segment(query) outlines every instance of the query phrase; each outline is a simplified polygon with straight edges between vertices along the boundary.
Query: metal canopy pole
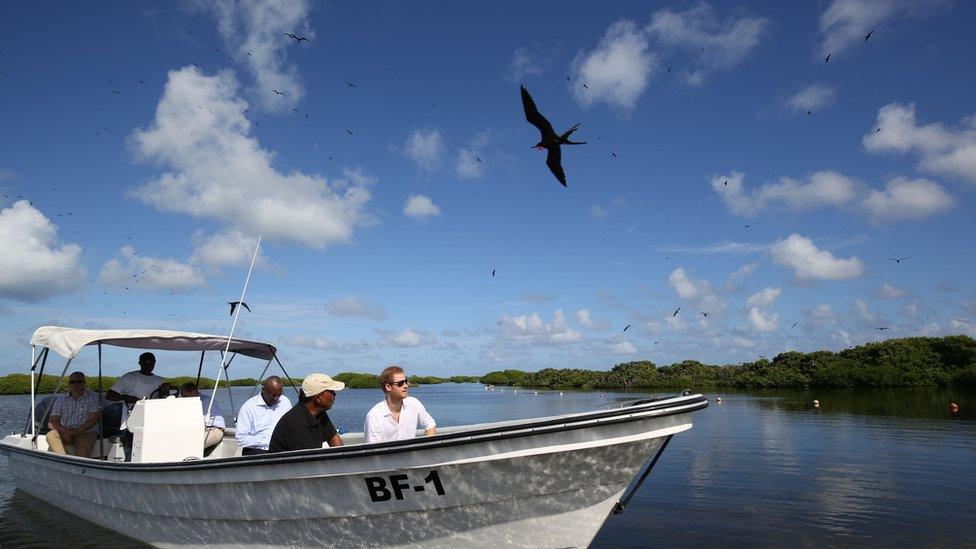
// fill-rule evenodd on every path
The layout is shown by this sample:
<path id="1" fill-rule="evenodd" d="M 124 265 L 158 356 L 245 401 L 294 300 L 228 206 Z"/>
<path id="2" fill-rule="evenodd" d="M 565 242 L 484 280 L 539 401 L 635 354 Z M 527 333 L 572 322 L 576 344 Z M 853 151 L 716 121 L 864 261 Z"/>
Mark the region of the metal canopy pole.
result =
<path id="1" fill-rule="evenodd" d="M 260 376 L 259 377 L 258 382 L 252 390 L 250 397 L 256 396 L 258 387 L 260 387 L 264 379 L 266 373 L 271 364 L 275 360 L 272 357 L 267 363 Z"/>
<path id="2" fill-rule="evenodd" d="M 235 350 L 232 354 L 230 359 L 225 363 L 224 368 L 224 374 L 227 380 L 227 390 L 231 406 L 231 411 L 233 414 L 235 409 L 236 410 L 231 389 L 229 373 L 228 369 L 230 365 L 238 354 Z M 215 386 L 212 394 L 211 399 L 216 398 L 216 393 L 217 387 Z M 223 352 L 221 352 L 222 358 L 223 356 Z M 236 423 L 236 417 L 235 420 Z"/>
<path id="3" fill-rule="evenodd" d="M 44 413 L 42 416 L 42 420 L 47 417 L 51 410 L 58 392 L 61 386 L 61 382 L 74 357 L 68 359 L 57 381 L 54 391 L 49 399 L 48 404 Z M 32 436 L 32 442 L 36 448 L 36 440 L 39 433 L 34 433 Z"/>
<path id="4" fill-rule="evenodd" d="M 42 379 L 44 368 L 46 364 L 49 348 L 45 347 L 39 356 L 33 359 L 33 364 L 31 370 L 31 407 L 28 420 L 29 424 L 25 424 L 21 437 L 25 436 L 29 426 L 32 438 L 36 437 L 35 399 L 37 390 Z M 42 363 L 36 381 L 36 387 L 35 385 L 34 370 L 36 369 L 38 360 Z M 32 356 L 34 353 L 34 346 L 32 346 Z"/>
<path id="5" fill-rule="evenodd" d="M 292 388 L 296 391 L 296 395 L 300 395 L 299 390 L 295 385 L 294 382 L 281 363 L 276 354 L 273 357 L 275 361 L 276 361 L 288 380 Z"/>
<path id="6" fill-rule="evenodd" d="M 199 389 L 200 378 L 201 376 L 205 353 L 207 351 L 203 350 L 205 351 L 202 351 L 198 368 L 198 372 L 195 383 Z"/>
<path id="7" fill-rule="evenodd" d="M 104 408 L 103 387 L 102 364 L 102 343 L 98 342 L 98 388 L 99 410 L 99 429 L 98 433 L 99 449 L 99 459 L 104 453 Z M 91 456 L 83 456 L 87 458 Z"/>

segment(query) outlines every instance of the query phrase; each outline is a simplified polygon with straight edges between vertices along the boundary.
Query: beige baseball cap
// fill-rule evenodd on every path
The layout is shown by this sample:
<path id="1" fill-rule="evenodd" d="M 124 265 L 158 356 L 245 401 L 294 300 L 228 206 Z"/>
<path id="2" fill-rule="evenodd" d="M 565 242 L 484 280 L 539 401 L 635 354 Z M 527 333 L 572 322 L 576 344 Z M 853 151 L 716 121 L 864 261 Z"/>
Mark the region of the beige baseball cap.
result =
<path id="1" fill-rule="evenodd" d="M 342 390 L 345 386 L 344 382 L 334 380 L 328 375 L 320 373 L 314 373 L 305 377 L 301 386 L 302 392 L 308 397 L 312 397 L 317 395 L 326 390 L 338 391 Z"/>

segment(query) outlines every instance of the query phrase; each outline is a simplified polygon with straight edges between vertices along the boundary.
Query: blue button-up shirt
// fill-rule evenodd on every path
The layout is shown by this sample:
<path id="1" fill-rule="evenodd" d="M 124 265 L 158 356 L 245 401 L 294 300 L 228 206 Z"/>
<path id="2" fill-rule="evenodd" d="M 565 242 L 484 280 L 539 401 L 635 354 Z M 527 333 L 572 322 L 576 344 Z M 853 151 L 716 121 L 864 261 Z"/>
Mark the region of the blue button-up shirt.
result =
<path id="1" fill-rule="evenodd" d="M 240 448 L 253 448 L 268 449 L 271 436 L 278 421 L 292 406 L 290 401 L 286 396 L 282 395 L 274 406 L 268 406 L 265 402 L 262 395 L 258 394 L 246 401 L 241 408 L 238 415 L 236 427 L 236 440 Z"/>

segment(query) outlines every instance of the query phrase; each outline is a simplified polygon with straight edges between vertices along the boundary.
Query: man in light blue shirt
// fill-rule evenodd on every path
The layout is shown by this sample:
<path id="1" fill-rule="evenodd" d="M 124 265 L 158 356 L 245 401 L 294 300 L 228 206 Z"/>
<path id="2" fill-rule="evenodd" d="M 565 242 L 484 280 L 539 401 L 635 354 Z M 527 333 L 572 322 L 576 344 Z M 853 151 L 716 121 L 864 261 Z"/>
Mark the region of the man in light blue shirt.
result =
<path id="1" fill-rule="evenodd" d="M 262 384 L 261 392 L 244 403 L 239 412 L 236 427 L 236 440 L 242 451 L 242 455 L 253 455 L 267 453 L 271 436 L 278 421 L 291 407 L 289 399 L 282 395 L 283 386 L 281 378 L 277 376 L 269 376 Z"/>

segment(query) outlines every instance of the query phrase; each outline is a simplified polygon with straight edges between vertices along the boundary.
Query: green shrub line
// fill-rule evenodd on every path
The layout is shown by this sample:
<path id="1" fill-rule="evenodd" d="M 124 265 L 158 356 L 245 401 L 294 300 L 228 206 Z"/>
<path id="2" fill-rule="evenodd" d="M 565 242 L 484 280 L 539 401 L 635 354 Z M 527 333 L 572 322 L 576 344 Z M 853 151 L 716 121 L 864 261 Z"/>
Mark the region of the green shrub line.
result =
<path id="1" fill-rule="evenodd" d="M 0 377 L 0 395 L 30 394 L 30 374 L 15 373 Z M 53 392 L 57 381 L 57 375 L 44 374 L 39 381 L 36 391 L 39 394 L 48 394 Z M 165 379 L 175 387 L 179 387 L 183 383 L 196 381 L 195 376 L 178 376 Z M 258 383 L 258 379 L 248 378 L 231 380 L 229 384 L 233 386 L 253 386 Z M 86 376 L 86 389 L 93 391 L 98 391 L 98 376 Z M 113 376 L 103 376 L 102 381 L 103 390 L 107 391 L 115 382 L 117 378 Z M 199 387 L 203 389 L 212 389 L 214 385 L 214 380 L 209 378 L 200 378 Z M 67 392 L 67 374 L 62 381 L 59 393 Z M 227 380 L 221 380 L 221 386 L 228 384 Z"/>
<path id="2" fill-rule="evenodd" d="M 976 386 L 976 340 L 967 336 L 948 336 L 943 337 L 912 337 L 865 344 L 835 353 L 823 350 L 809 353 L 790 351 L 779 354 L 771 361 L 763 357 L 756 361 L 732 365 L 710 365 L 691 360 L 660 367 L 649 361 L 638 361 L 618 364 L 609 371 L 596 371 L 571 368 L 548 368 L 534 372 L 515 370 L 493 371 L 479 378 L 481 383 L 525 387 L 571 388 L 654 388 L 695 387 L 787 388 L 792 387 L 844 387 Z"/>
<path id="3" fill-rule="evenodd" d="M 623 388 L 728 387 L 754 388 L 827 387 L 846 388 L 855 387 L 976 386 L 976 339 L 960 336 L 902 338 L 860 345 L 836 353 L 824 350 L 807 353 L 790 351 L 779 354 L 770 361 L 764 357 L 752 362 L 727 365 L 712 365 L 690 360 L 659 367 L 649 360 L 619 363 L 607 372 L 574 368 L 547 368 L 534 372 L 510 369 L 490 372 L 482 376 L 408 376 L 412 384 L 473 383 L 527 387 L 600 389 Z M 0 395 L 30 393 L 30 376 L 26 374 L 9 374 L 0 378 Z M 344 371 L 333 377 L 351 388 L 378 388 L 378 375 Z M 37 393 L 51 393 L 57 376 L 43 375 Z M 231 386 L 253 386 L 259 382 L 255 378 L 230 380 Z M 188 375 L 167 379 L 175 385 L 196 379 Z M 87 377 L 87 389 L 97 390 L 98 377 Z M 116 377 L 104 376 L 103 388 L 107 390 L 115 381 Z M 200 388 L 213 388 L 213 379 L 201 378 Z M 297 386 L 302 378 L 292 378 Z"/>

